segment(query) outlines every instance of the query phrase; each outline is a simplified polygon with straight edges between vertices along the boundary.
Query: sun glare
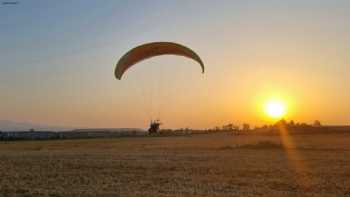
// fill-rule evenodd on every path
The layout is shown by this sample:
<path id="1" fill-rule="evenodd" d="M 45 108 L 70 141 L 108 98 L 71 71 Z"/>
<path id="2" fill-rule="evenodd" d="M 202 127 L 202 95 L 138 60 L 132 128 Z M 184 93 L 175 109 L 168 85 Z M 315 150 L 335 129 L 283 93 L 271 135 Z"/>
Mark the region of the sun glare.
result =
<path id="1" fill-rule="evenodd" d="M 265 106 L 265 110 L 266 114 L 272 118 L 281 118 L 285 115 L 286 111 L 286 107 L 284 103 L 278 100 L 270 100 L 272 101 L 268 101 Z"/>

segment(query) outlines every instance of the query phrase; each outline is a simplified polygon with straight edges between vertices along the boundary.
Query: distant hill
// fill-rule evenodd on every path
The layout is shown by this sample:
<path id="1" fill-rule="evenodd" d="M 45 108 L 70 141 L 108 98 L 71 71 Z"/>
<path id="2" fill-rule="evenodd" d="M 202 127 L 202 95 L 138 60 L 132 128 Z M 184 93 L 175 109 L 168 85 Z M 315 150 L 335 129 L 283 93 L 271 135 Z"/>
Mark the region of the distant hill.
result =
<path id="1" fill-rule="evenodd" d="M 31 129 L 33 129 L 39 131 L 62 131 L 75 129 L 76 128 L 70 127 L 55 126 L 39 124 L 31 123 L 19 122 L 8 120 L 0 120 L 0 130 L 3 131 L 27 131 Z"/>
<path id="2" fill-rule="evenodd" d="M 0 131 L 30 131 L 28 130 L 33 129 L 36 131 L 64 131 L 85 132 L 120 132 L 137 131 L 141 132 L 145 130 L 137 128 L 90 128 L 72 127 L 68 127 L 56 126 L 40 124 L 20 122 L 8 120 L 0 120 Z"/>
<path id="3" fill-rule="evenodd" d="M 341 131 L 350 131 L 350 126 L 348 125 L 325 125 L 327 126 L 323 126 L 332 130 Z"/>
<path id="4" fill-rule="evenodd" d="M 84 129 L 75 129 L 71 131 L 76 132 L 127 132 L 134 131 L 141 132 L 145 132 L 145 130 L 138 128 L 88 128 Z"/>

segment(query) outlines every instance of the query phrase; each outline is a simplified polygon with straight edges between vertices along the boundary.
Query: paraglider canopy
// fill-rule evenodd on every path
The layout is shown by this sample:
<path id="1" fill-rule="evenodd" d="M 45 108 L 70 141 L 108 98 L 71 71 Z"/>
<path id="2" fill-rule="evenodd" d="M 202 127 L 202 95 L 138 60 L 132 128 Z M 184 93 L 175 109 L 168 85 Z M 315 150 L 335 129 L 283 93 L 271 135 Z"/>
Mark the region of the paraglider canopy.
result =
<path id="1" fill-rule="evenodd" d="M 192 59 L 200 64 L 203 74 L 204 72 L 204 64 L 200 58 L 194 51 L 187 47 L 176 43 L 170 42 L 153 42 L 151 43 L 147 43 L 136 47 L 127 52 L 124 56 L 122 56 L 116 65 L 115 72 L 115 77 L 120 80 L 125 72 L 127 70 L 134 65 L 139 62 L 146 59 L 157 56 L 164 55 L 175 55 L 187 57 Z"/>

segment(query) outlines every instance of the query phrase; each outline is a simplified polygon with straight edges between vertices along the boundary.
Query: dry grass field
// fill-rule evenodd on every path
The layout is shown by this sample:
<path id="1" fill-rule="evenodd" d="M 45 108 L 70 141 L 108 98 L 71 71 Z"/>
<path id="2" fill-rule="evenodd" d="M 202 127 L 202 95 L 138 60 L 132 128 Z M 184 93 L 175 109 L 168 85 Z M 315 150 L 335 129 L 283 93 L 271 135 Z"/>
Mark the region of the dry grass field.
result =
<path id="1" fill-rule="evenodd" d="M 49 196 L 53 197 L 64 196 L 109 196 L 113 197 L 120 196 L 257 196 L 350 196 L 350 134 L 338 134 L 296 135 L 291 137 L 288 144 L 296 146 L 284 148 L 279 136 L 234 136 L 227 134 L 209 134 L 203 135 L 168 137 L 150 137 L 107 139 L 40 141 L 0 142 L 0 196 Z"/>

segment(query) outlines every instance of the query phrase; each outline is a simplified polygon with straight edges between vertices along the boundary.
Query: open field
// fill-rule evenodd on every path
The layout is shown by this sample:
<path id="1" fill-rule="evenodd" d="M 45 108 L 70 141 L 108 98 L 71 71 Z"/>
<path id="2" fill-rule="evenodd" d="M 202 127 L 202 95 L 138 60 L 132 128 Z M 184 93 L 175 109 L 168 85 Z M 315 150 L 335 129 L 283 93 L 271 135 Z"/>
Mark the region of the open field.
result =
<path id="1" fill-rule="evenodd" d="M 210 134 L 202 135 L 171 137 L 143 137 L 135 138 L 41 141 L 0 142 L 0 196 L 114 196 L 266 196 L 350 196 L 350 134 L 337 134 L 297 135 L 286 138 L 288 143 L 277 136 L 235 136 L 227 134 Z M 281 145 L 286 143 L 288 147 Z"/>

